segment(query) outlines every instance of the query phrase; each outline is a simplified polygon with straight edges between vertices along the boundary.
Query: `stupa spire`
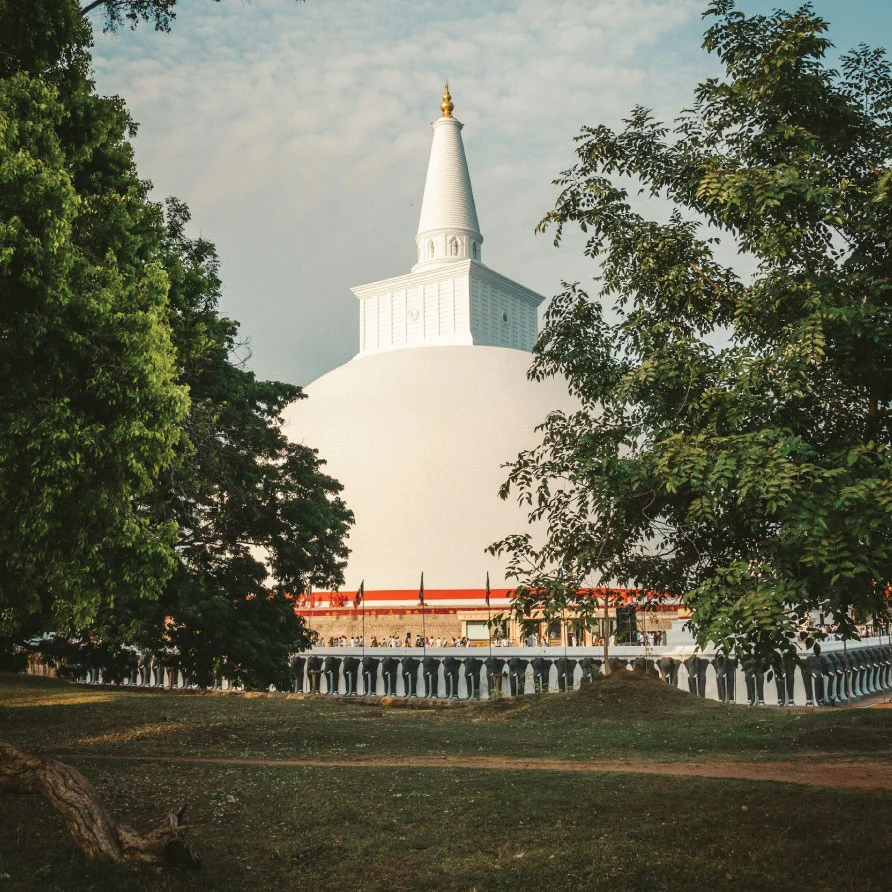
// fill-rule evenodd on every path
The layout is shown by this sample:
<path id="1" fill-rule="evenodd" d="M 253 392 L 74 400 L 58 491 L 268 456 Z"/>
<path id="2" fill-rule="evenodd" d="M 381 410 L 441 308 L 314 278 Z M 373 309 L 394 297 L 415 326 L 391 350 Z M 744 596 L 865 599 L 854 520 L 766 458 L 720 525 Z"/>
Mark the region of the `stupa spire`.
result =
<path id="1" fill-rule="evenodd" d="M 446 82 L 442 99 L 443 100 L 440 107 L 443 117 L 451 117 L 454 106 L 451 100 L 451 95 L 449 91 L 448 82 Z"/>
<path id="2" fill-rule="evenodd" d="M 416 234 L 417 262 L 413 269 L 426 268 L 459 261 L 480 260 L 482 241 L 461 133 L 463 126 L 452 114 L 454 106 L 447 82 L 440 107 L 442 114 L 432 125 L 434 133 L 418 229 Z"/>

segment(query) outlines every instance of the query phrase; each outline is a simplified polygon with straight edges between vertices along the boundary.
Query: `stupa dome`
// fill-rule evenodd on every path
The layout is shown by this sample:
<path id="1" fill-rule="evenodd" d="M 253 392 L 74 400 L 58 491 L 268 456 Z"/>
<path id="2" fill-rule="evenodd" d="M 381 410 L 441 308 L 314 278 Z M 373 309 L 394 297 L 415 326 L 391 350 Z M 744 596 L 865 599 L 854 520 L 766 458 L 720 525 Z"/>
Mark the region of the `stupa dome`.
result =
<path id="1" fill-rule="evenodd" d="M 367 589 L 417 590 L 421 571 L 430 589 L 483 590 L 487 571 L 494 588 L 507 587 L 502 560 L 485 553 L 485 548 L 498 538 L 527 529 L 526 510 L 497 496 L 508 471 L 502 466 L 539 440 L 535 428 L 552 409 L 574 408 L 562 379 L 532 382 L 526 378 L 532 355 L 521 350 L 482 346 L 439 346 L 397 350 L 357 358 L 316 380 L 306 390 L 308 397 L 288 409 L 286 432 L 318 450 L 327 463 L 325 470 L 345 486 L 343 497 L 357 518 L 347 544 L 351 550 L 344 590 L 355 590 L 363 579 Z"/>
<path id="2" fill-rule="evenodd" d="M 481 263 L 482 240 L 461 133 L 447 85 L 434 131 L 416 244 L 417 262 L 408 274 L 354 288 L 360 311 L 360 342 L 357 357 L 307 386 L 307 398 L 288 408 L 285 432 L 294 440 L 317 449 L 327 464 L 326 471 L 344 485 L 343 497 L 356 516 L 347 544 L 351 550 L 344 588 L 404 592 L 406 601 L 415 600 L 422 571 L 426 586 L 444 593 L 465 590 L 479 598 L 488 574 L 493 589 L 507 589 L 503 561 L 484 552 L 496 539 L 528 529 L 526 509 L 497 495 L 508 473 L 503 465 L 539 441 L 535 429 L 551 410 L 575 408 L 563 379 L 534 382 L 526 379 L 538 330 L 537 308 L 545 298 Z"/>

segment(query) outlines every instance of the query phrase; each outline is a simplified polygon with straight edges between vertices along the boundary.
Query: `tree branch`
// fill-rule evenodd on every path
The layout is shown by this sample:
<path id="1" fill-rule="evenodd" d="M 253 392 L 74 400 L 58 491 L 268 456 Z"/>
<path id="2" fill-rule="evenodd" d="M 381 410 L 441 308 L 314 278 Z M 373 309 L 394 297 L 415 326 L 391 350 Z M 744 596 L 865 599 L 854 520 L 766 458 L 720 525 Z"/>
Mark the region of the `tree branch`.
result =
<path id="1" fill-rule="evenodd" d="M 692 261 L 689 261 L 688 264 L 691 269 L 716 292 L 720 294 L 724 293 L 724 289 L 722 288 L 709 277 L 701 268 L 701 267 Z"/>
<path id="2" fill-rule="evenodd" d="M 871 171 L 877 178 L 881 178 L 883 174 L 870 160 L 864 152 L 857 146 L 854 148 Z"/>
<path id="3" fill-rule="evenodd" d="M 155 868 L 174 867 L 199 868 L 201 859 L 183 839 L 185 831 L 182 824 L 185 801 L 170 813 L 162 826 L 144 835 L 123 824 L 119 825 L 110 817 L 90 782 L 77 770 L 52 758 L 42 758 L 24 752 L 0 741 L 0 793 L 36 794 L 44 796 L 59 813 L 78 847 L 87 855 L 125 864 L 144 864 Z"/>
<path id="4" fill-rule="evenodd" d="M 98 7 L 106 4 L 106 0 L 93 0 L 85 6 L 80 9 L 82 16 L 85 16 L 94 9 Z"/>

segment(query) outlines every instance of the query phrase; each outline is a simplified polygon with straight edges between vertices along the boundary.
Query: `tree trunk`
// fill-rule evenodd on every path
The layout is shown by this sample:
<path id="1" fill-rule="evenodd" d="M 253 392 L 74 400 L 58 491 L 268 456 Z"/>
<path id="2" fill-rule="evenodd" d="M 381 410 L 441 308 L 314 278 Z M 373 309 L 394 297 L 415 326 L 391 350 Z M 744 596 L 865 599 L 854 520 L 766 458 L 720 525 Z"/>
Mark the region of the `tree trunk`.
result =
<path id="1" fill-rule="evenodd" d="M 144 835 L 123 824 L 119 825 L 109 816 L 91 783 L 75 769 L 52 758 L 42 758 L 21 751 L 0 741 L 0 793 L 43 795 L 59 813 L 79 848 L 88 855 L 125 864 L 143 864 L 156 867 L 176 867 L 196 869 L 200 866 L 200 858 L 184 840 L 185 829 L 182 824 L 185 801 L 169 814 L 164 825 Z"/>

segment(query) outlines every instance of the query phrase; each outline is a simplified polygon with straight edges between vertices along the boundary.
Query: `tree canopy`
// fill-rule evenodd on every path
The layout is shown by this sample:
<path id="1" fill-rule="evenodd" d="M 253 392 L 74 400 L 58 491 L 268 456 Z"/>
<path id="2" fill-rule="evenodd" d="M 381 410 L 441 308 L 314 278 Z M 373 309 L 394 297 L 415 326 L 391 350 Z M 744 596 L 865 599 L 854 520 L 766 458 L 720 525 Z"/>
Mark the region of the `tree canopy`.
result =
<path id="1" fill-rule="evenodd" d="M 284 683 L 290 651 L 309 645 L 308 628 L 294 610 L 293 594 L 342 584 L 347 552 L 344 541 L 353 516 L 340 498 L 341 485 L 323 473 L 322 462 L 311 448 L 289 442 L 281 431 L 283 409 L 304 394 L 296 385 L 258 380 L 236 360 L 238 324 L 219 314 L 219 263 L 212 243 L 187 237 L 188 209 L 173 198 L 167 202 L 162 262 L 169 281 L 169 320 L 178 361 L 179 381 L 188 387 L 191 402 L 177 459 L 146 502 L 156 524 L 176 523 L 179 565 L 158 602 L 139 601 L 119 611 L 102 630 L 101 638 L 140 644 L 152 651 L 175 651 L 178 664 L 198 681 L 207 684 L 217 672 L 255 687 Z"/>
<path id="2" fill-rule="evenodd" d="M 815 641 L 814 612 L 830 614 L 853 636 L 852 614 L 885 616 L 892 577 L 892 250 L 892 77 L 884 51 L 861 45 L 830 68 L 825 24 L 808 4 L 791 13 L 745 16 L 728 0 L 708 6 L 704 48 L 719 57 L 724 73 L 697 86 L 691 106 L 667 126 L 642 107 L 634 108 L 618 132 L 604 126 L 585 127 L 578 138 L 577 164 L 557 180 L 562 192 L 540 228 L 554 228 L 557 243 L 568 224 L 587 233 L 586 254 L 600 266 L 596 299 L 573 284 L 551 302 L 530 375 L 564 375 L 582 404 L 576 415 L 553 414 L 544 422 L 542 445 L 517 457 L 503 490 L 529 504 L 531 518 L 547 522 L 548 538 L 541 547 L 525 532 L 496 543 L 518 581 L 515 608 L 592 609 L 578 589 L 617 583 L 684 596 L 699 643 L 714 642 L 729 653 L 767 655 Z"/>
<path id="3" fill-rule="evenodd" d="M 175 524 L 155 522 L 139 509 L 160 474 L 174 461 L 187 404 L 186 390 L 177 380 L 174 349 L 167 320 L 167 281 L 158 253 L 163 222 L 159 208 L 147 200 L 148 185 L 137 177 L 128 137 L 133 127 L 121 100 L 97 96 L 89 77 L 90 31 L 72 4 L 63 0 L 1 0 L 0 5 L 0 325 L 0 603 L 0 635 L 42 624 L 51 615 L 60 623 L 87 624 L 130 591 L 157 598 L 174 568 Z"/>
<path id="4" fill-rule="evenodd" d="M 290 598 L 312 586 L 339 586 L 346 555 L 344 541 L 352 516 L 313 449 L 289 443 L 282 431 L 282 411 L 303 393 L 294 385 L 259 380 L 238 361 L 238 324 L 219 313 L 219 262 L 212 243 L 187 237 L 188 209 L 172 198 L 164 208 L 149 199 L 150 184 L 138 178 L 129 140 L 135 129 L 120 98 L 97 96 L 90 75 L 90 27 L 72 0 L 0 0 L 0 284 L 0 639 L 52 629 L 110 649 L 132 643 L 171 655 L 201 681 L 220 671 L 254 686 L 281 681 L 289 651 L 306 644 L 308 633 Z"/>
<path id="5" fill-rule="evenodd" d="M 173 20 L 176 16 L 175 9 L 178 0 L 80 0 L 80 10 L 83 16 L 87 16 L 94 11 L 102 15 L 105 30 L 115 32 L 126 22 L 132 28 L 136 28 L 140 21 L 153 23 L 156 31 L 169 31 Z"/>

